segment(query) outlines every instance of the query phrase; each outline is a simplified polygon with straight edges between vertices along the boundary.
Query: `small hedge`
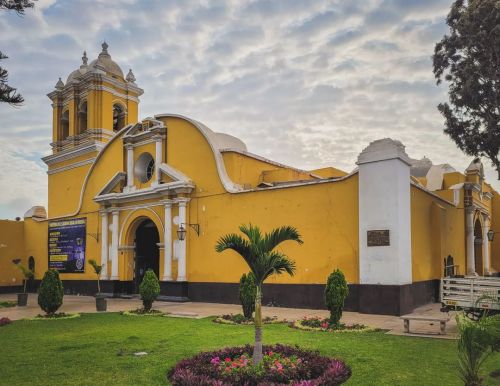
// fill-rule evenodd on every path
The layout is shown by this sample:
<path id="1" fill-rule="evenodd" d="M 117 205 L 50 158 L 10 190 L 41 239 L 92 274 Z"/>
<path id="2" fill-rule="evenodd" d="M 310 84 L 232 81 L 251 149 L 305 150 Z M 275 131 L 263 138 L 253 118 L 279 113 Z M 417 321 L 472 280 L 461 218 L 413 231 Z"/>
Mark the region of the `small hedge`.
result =
<path id="1" fill-rule="evenodd" d="M 306 386 L 331 386 L 343 384 L 351 375 L 351 370 L 342 360 L 322 356 L 316 351 L 309 351 L 294 347 L 287 346 L 286 345 L 263 346 L 264 358 L 259 366 L 253 366 L 251 359 L 253 350 L 253 346 L 235 347 L 209 352 L 203 352 L 191 358 L 180 361 L 167 375 L 173 386 L 228 386 L 232 385 L 251 386 L 278 386 L 283 385 Z"/>
<path id="2" fill-rule="evenodd" d="M 38 303 L 42 310 L 45 311 L 47 315 L 53 315 L 61 306 L 63 302 L 64 291 L 62 281 L 60 280 L 58 271 L 51 269 L 45 273 L 39 288 L 38 293 Z"/>
<path id="3" fill-rule="evenodd" d="M 329 325 L 335 325 L 339 323 L 341 319 L 345 300 L 349 292 L 347 283 L 343 273 L 338 269 L 332 272 L 328 278 L 325 289 L 325 303 L 327 307 L 330 311 L 330 316 Z"/>
<path id="4" fill-rule="evenodd" d="M 248 319 L 252 318 L 253 313 L 255 310 L 256 286 L 255 282 L 255 278 L 252 272 L 247 273 L 249 274 L 243 274 L 240 279 L 239 290 L 239 299 L 241 303 L 244 317 Z"/>
<path id="5" fill-rule="evenodd" d="M 148 269 L 145 274 L 139 288 L 139 290 L 145 311 L 150 311 L 153 303 L 156 299 L 160 293 L 160 288 L 159 281 L 156 275 L 152 269 Z"/>

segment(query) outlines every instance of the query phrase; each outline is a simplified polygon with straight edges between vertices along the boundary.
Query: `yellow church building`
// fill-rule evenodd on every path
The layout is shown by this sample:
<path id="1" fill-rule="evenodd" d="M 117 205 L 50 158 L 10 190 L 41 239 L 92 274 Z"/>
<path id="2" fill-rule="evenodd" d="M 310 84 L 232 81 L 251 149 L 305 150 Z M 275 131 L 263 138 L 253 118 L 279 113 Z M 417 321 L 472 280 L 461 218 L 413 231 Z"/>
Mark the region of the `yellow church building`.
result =
<path id="1" fill-rule="evenodd" d="M 322 309 L 324 282 L 336 267 L 344 272 L 351 288 L 345 309 L 362 312 L 399 315 L 410 312 L 418 306 L 438 299 L 439 281 L 451 264 L 456 275 L 496 275 L 500 267 L 500 239 L 487 240 L 488 231 L 500 228 L 500 196 L 484 179 L 483 166 L 475 159 L 463 173 L 446 164 L 435 165 L 428 159 L 412 160 L 401 142 L 386 138 L 372 142 L 359 154 L 356 165 L 350 173 L 331 167 L 303 171 L 248 152 L 244 143 L 233 136 L 215 132 L 196 120 L 176 114 L 160 114 L 138 121 L 139 98 L 143 92 L 131 70 L 126 76 L 112 59 L 105 42 L 97 59 L 89 63 L 84 52 L 82 64 L 48 94 L 53 106 L 52 154 L 42 159 L 48 167 L 48 208 L 32 207 L 20 221 L 0 220 L 0 292 L 17 292 L 22 281 L 19 271 L 11 261 L 17 258 L 35 270 L 34 289 L 48 268 L 58 269 L 67 293 L 93 294 L 96 288 L 95 275 L 88 261 L 94 259 L 104 264 L 101 287 L 111 296 L 136 293 L 145 270 L 151 267 L 159 277 L 162 295 L 165 299 L 238 303 L 238 280 L 249 269 L 236 253 L 216 254 L 214 247 L 220 235 L 237 231 L 239 224 L 252 223 L 266 231 L 281 225 L 294 225 L 303 236 L 304 244 L 285 243 L 281 249 L 296 261 L 297 269 L 295 276 L 272 277 L 264 286 L 264 304 Z"/>

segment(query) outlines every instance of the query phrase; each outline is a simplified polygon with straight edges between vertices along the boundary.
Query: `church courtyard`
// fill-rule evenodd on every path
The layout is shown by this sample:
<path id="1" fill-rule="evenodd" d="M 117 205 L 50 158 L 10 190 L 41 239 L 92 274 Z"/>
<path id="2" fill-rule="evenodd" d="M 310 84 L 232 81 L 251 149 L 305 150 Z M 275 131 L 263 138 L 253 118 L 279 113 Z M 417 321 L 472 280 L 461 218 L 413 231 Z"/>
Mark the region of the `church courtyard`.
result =
<path id="1" fill-rule="evenodd" d="M 118 312 L 96 313 L 83 313 L 94 306 L 92 297 L 66 296 L 62 311 L 83 312 L 79 318 L 63 320 L 18 320 L 2 328 L 0 336 L 2 351 L 10 354 L 0 356 L 1 384 L 8 379 L 12 384 L 63 385 L 107 385 L 111 384 L 130 385 L 158 385 L 166 383 L 166 374 L 179 360 L 192 356 L 199 352 L 226 346 L 244 345 L 253 340 L 253 326 L 218 325 L 206 313 L 237 312 L 239 307 L 235 305 L 156 302 L 154 307 L 173 314 L 166 317 L 138 317 L 122 315 Z M 362 333 L 327 333 L 290 329 L 286 323 L 267 325 L 264 332 L 266 344 L 280 343 L 292 346 L 298 344 L 308 349 L 319 350 L 321 354 L 342 358 L 352 369 L 352 376 L 346 384 L 355 385 L 389 384 L 394 385 L 429 385 L 433 384 L 460 385 L 456 373 L 456 340 L 391 335 L 385 330 Z M 353 321 L 358 316 L 367 324 L 388 328 L 402 326 L 402 322 L 398 317 L 378 315 L 364 315 L 346 312 L 344 318 Z M 281 316 L 301 317 L 307 315 L 325 314 L 325 311 L 305 310 L 264 307 L 264 315 L 274 315 L 274 310 Z M 495 369 L 500 357 L 498 353 L 487 361 L 483 369 L 486 385 L 495 385 L 495 379 L 487 375 Z M 140 300 L 109 299 L 109 311 L 136 307 Z M 8 315 L 14 319 L 21 316 L 17 307 L 0 309 L 0 317 Z M 30 304 L 21 312 L 31 316 L 30 312 L 39 312 L 33 295 Z M 12 295 L 0 295 L 0 301 L 13 300 Z M 427 325 L 420 328 L 433 333 L 435 326 Z M 447 327 L 447 338 L 451 333 L 454 325 Z"/>

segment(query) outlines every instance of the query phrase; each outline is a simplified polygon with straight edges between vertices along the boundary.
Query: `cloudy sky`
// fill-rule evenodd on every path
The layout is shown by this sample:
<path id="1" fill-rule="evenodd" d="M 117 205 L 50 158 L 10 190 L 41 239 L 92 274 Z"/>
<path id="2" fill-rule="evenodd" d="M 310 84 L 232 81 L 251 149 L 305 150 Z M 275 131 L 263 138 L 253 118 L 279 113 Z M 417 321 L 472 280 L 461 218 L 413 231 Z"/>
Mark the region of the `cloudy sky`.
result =
<path id="1" fill-rule="evenodd" d="M 435 163 L 447 162 L 462 172 L 470 162 L 442 132 L 443 121 L 435 106 L 446 99 L 446 87 L 436 87 L 430 60 L 434 45 L 447 30 L 444 20 L 452 0 L 389 0 L 343 1 L 278 0 L 176 1 L 92 0 L 70 1 L 41 0 L 22 17 L 4 11 L 0 15 L 0 47 L 10 58 L 2 63 L 10 72 L 10 83 L 21 91 L 27 102 L 19 109 L 0 104 L 0 219 L 21 216 L 32 205 L 47 205 L 46 166 L 39 159 L 50 152 L 51 128 L 51 106 L 46 94 L 52 90 L 59 77 L 64 78 L 80 65 L 83 50 L 87 51 L 90 61 L 98 55 L 103 40 L 108 41 L 110 54 L 125 72 L 132 67 L 139 85 L 146 91 L 141 99 L 140 118 L 159 113 L 180 113 L 200 120 L 215 131 L 230 133 L 244 140 L 251 152 L 301 168 L 313 168 L 331 165 L 348 171 L 353 170 L 358 153 L 372 140 L 389 137 L 401 140 L 412 158 L 428 157 Z M 499 188 L 489 164 L 486 160 L 488 178 Z"/>

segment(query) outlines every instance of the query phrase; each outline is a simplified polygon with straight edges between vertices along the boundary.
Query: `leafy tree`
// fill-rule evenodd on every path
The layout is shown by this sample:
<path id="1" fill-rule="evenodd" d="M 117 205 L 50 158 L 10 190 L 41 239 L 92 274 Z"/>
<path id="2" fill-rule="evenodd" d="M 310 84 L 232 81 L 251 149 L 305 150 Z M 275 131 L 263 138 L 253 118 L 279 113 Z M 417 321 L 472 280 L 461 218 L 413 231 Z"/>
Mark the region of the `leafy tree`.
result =
<path id="1" fill-rule="evenodd" d="M 239 292 L 239 298 L 242 305 L 243 310 L 243 314 L 245 318 L 250 319 L 255 309 L 256 288 L 254 275 L 250 272 L 247 274 L 243 274 L 240 279 Z"/>
<path id="2" fill-rule="evenodd" d="M 23 293 L 26 293 L 28 279 L 29 280 L 34 278 L 34 272 L 21 264 L 20 263 L 20 259 L 16 259 L 12 261 L 19 269 L 21 272 L 23 276 Z"/>
<path id="3" fill-rule="evenodd" d="M 500 162 L 499 158 L 500 140 L 500 3 L 496 0 L 457 0 L 452 5 L 447 18 L 450 34 L 445 36 L 436 44 L 433 59 L 433 71 L 439 85 L 444 80 L 449 83 L 449 103 L 442 103 L 437 107 L 445 119 L 445 131 L 463 152 L 470 156 L 487 157 L 496 169 L 500 180 Z"/>
<path id="4" fill-rule="evenodd" d="M 0 102 L 8 103 L 14 106 L 18 106 L 24 102 L 24 98 L 18 93 L 17 93 L 16 89 L 8 85 L 8 71 L 4 68 L 0 67 Z M 19 16 L 23 16 L 25 9 L 34 7 L 34 2 L 37 0 L 0 0 L 0 10 L 12 10 L 16 12 Z M 0 60 L 7 59 L 8 57 L 0 51 Z"/>
<path id="5" fill-rule="evenodd" d="M 48 315 L 52 315 L 59 309 L 63 302 L 64 291 L 62 281 L 60 280 L 58 271 L 51 269 L 46 271 L 43 278 L 38 291 L 38 304 Z"/>
<path id="6" fill-rule="evenodd" d="M 98 292 L 99 295 L 101 293 L 100 288 L 100 275 L 103 269 L 104 265 L 105 264 L 99 265 L 95 260 L 91 259 L 90 258 L 89 263 L 93 268 L 94 272 L 97 276 L 97 280 Z"/>
<path id="7" fill-rule="evenodd" d="M 330 311 L 330 319 L 329 321 L 330 325 L 337 326 L 341 318 L 345 300 L 349 292 L 347 283 L 343 273 L 337 269 L 329 275 L 325 289 L 325 303 L 327 307 Z"/>
<path id="8" fill-rule="evenodd" d="M 148 312 L 151 310 L 153 302 L 154 302 L 160 293 L 160 287 L 158 279 L 156 275 L 152 269 L 148 269 L 145 274 L 141 283 L 139 287 L 139 291 L 143 302 L 144 310 Z"/>
<path id="9" fill-rule="evenodd" d="M 274 274 L 278 275 L 286 272 L 292 276 L 295 271 L 295 262 L 283 253 L 274 250 L 278 245 L 285 241 L 290 240 L 295 241 L 302 245 L 303 242 L 296 228 L 289 226 L 285 226 L 277 228 L 263 235 L 258 227 L 250 225 L 242 225 L 238 228 L 246 237 L 246 239 L 234 233 L 223 236 L 218 240 L 215 249 L 219 253 L 229 249 L 238 253 L 245 261 L 248 265 L 255 278 L 256 289 L 255 304 L 255 342 L 253 356 L 253 360 L 254 364 L 259 364 L 262 360 L 262 313 L 261 309 L 262 295 L 262 285 L 265 280 Z"/>

